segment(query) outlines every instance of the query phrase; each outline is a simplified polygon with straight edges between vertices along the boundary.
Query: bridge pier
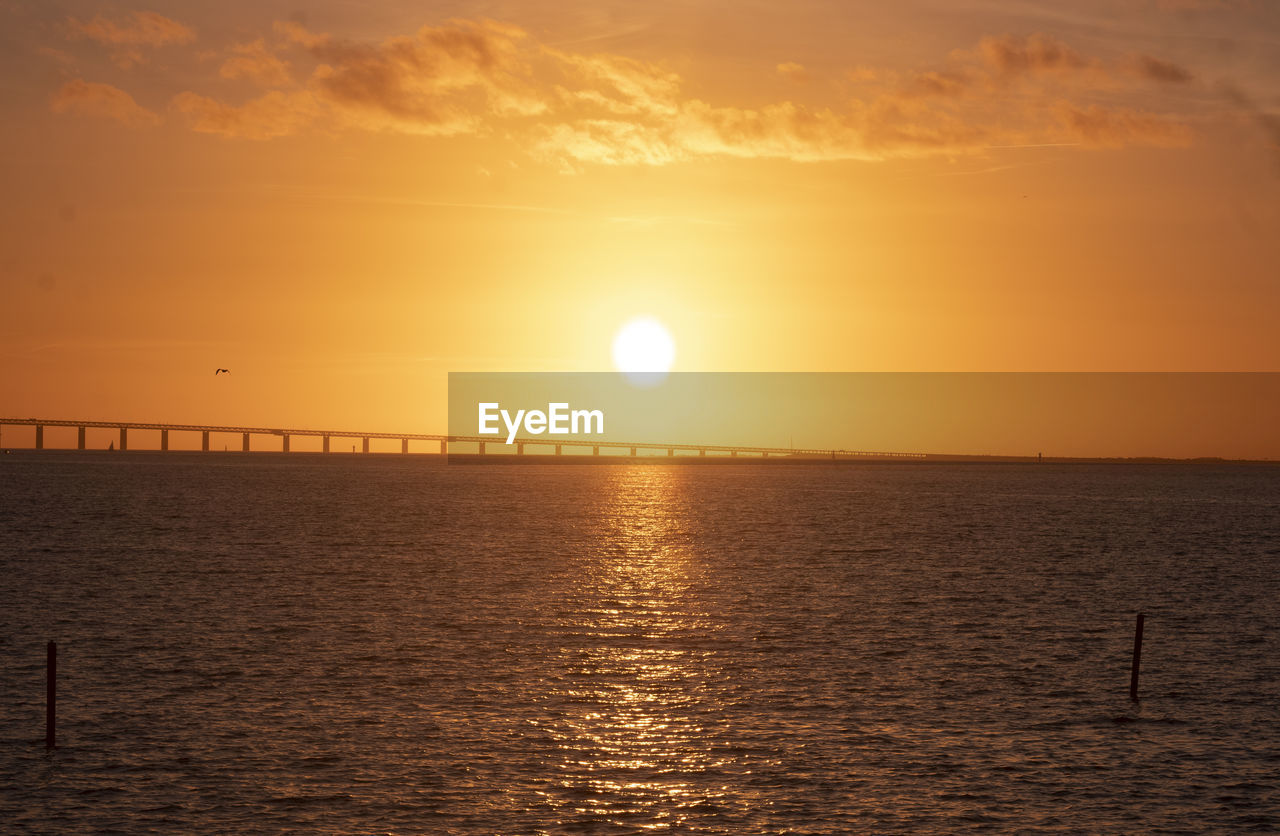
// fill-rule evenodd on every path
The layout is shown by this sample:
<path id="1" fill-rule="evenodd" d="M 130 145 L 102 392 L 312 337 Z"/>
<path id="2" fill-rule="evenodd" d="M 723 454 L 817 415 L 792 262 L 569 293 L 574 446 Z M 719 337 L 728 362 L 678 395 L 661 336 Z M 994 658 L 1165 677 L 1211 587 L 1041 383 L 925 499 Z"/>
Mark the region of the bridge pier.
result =
<path id="1" fill-rule="evenodd" d="M 202 431 L 201 446 L 202 451 L 207 452 L 210 448 L 210 434 L 208 430 Z"/>
<path id="2" fill-rule="evenodd" d="M 558 456 L 562 455 L 562 445 L 557 444 L 555 445 L 554 454 Z"/>
<path id="3" fill-rule="evenodd" d="M 168 451 L 169 447 L 168 430 L 161 430 L 161 437 L 160 439 L 161 451 Z"/>
<path id="4" fill-rule="evenodd" d="M 441 439 L 439 443 L 440 447 L 440 455 L 445 456 L 448 452 L 448 443 L 447 439 Z"/>
<path id="5" fill-rule="evenodd" d="M 734 450 L 730 452 L 730 456 L 736 458 L 738 455 L 738 451 Z"/>
<path id="6" fill-rule="evenodd" d="M 362 452 L 367 455 L 370 451 L 370 439 L 367 437 L 363 437 L 363 445 Z"/>
<path id="7" fill-rule="evenodd" d="M 82 426 L 78 428 L 77 450 L 86 450 L 86 428 Z"/>
<path id="8" fill-rule="evenodd" d="M 246 432 L 242 434 L 242 452 L 250 452 L 250 433 Z"/>
<path id="9" fill-rule="evenodd" d="M 127 450 L 127 427 L 122 426 L 120 429 L 120 440 L 119 449 L 122 451 Z"/>
<path id="10" fill-rule="evenodd" d="M 283 441 L 282 448 L 282 452 L 288 453 L 290 450 L 290 436 L 287 434 L 282 434 Z"/>
<path id="11" fill-rule="evenodd" d="M 673 457 L 674 455 L 674 448 L 668 448 L 667 451 L 667 456 L 669 457 Z"/>
<path id="12" fill-rule="evenodd" d="M 401 453 L 406 455 L 409 451 L 409 440 L 406 438 L 402 440 L 401 449 Z"/>
<path id="13" fill-rule="evenodd" d="M 517 455 L 524 455 L 524 448 L 525 446 L 523 442 L 517 443 Z"/>
<path id="14" fill-rule="evenodd" d="M 707 454 L 706 448 L 699 448 L 699 456 L 703 456 L 704 458 Z"/>
<path id="15" fill-rule="evenodd" d="M 637 448 L 633 446 L 633 447 L 630 448 L 630 457 L 634 458 L 637 454 Z"/>
<path id="16" fill-rule="evenodd" d="M 598 445 L 594 446 L 593 447 L 592 455 L 595 456 L 599 456 L 599 451 L 600 449 Z"/>
<path id="17" fill-rule="evenodd" d="M 322 452 L 326 453 L 330 453 L 330 437 L 326 435 L 327 436 L 323 436 L 322 448 Z"/>
<path id="18" fill-rule="evenodd" d="M 36 425 L 35 429 L 36 433 L 35 438 L 35 449 L 42 450 L 44 446 L 43 435 L 44 427 L 41 425 Z"/>
<path id="19" fill-rule="evenodd" d="M 482 442 L 478 442 L 478 451 L 481 455 L 485 454 L 485 446 L 486 448 L 485 442 L 481 441 Z"/>

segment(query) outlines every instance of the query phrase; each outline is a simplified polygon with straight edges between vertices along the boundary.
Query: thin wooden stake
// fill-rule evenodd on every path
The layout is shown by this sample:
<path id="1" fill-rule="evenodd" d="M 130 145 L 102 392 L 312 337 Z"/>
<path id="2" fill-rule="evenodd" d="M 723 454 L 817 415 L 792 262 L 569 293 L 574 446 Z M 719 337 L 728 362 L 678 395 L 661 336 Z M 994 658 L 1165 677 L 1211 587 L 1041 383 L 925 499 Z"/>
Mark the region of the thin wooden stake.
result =
<path id="1" fill-rule="evenodd" d="M 46 749 L 55 749 L 56 713 L 56 685 L 57 647 L 55 642 L 50 641 L 47 645 L 46 688 Z"/>
<path id="2" fill-rule="evenodd" d="M 1137 617 L 1133 651 L 1131 672 L 1130 695 L 1131 700 L 1138 701 L 1138 686 L 1144 624 L 1144 613 L 1138 613 Z"/>

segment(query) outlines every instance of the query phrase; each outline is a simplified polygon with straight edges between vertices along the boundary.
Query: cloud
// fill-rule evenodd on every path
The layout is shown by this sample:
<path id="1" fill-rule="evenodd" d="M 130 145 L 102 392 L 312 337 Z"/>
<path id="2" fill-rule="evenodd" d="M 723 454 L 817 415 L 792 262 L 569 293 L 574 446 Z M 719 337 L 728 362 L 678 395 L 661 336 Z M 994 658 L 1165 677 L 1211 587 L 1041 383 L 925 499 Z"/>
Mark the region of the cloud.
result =
<path id="1" fill-rule="evenodd" d="M 119 23 L 107 19 L 100 15 L 88 22 L 82 22 L 74 18 L 68 19 L 68 25 L 72 32 L 106 45 L 160 46 L 172 43 L 187 43 L 195 39 L 195 33 L 187 26 L 153 12 L 134 11 L 129 22 Z"/>
<path id="2" fill-rule="evenodd" d="M 903 87 L 903 94 L 912 96 L 952 98 L 970 95 L 988 95 L 1014 88 L 1043 90 L 1052 87 L 1084 94 L 1105 90 L 1123 90 L 1135 81 L 1168 84 L 1184 84 L 1194 80 L 1194 73 L 1179 64 L 1145 54 L 1132 55 L 1111 62 L 1085 55 L 1063 42 L 1042 33 L 1025 36 L 988 36 L 981 39 L 975 50 L 955 50 L 944 68 L 919 72 Z"/>
<path id="3" fill-rule="evenodd" d="M 195 39 L 195 32 L 183 24 L 153 12 L 133 11 L 129 19 L 122 22 L 113 21 L 100 15 L 85 23 L 75 18 L 68 18 L 67 27 L 70 37 L 74 39 L 85 38 L 114 48 L 111 54 L 113 61 L 125 69 L 144 62 L 142 47 L 159 47 L 164 45 L 189 43 Z"/>
<path id="4" fill-rule="evenodd" d="M 158 115 L 140 105 L 126 92 L 110 85 L 88 82 L 82 79 L 77 79 L 64 84 L 54 95 L 51 102 L 51 108 L 54 113 L 84 115 L 111 119 L 126 125 L 140 127 L 156 125 L 161 121 Z"/>
<path id="5" fill-rule="evenodd" d="M 806 105 L 784 99 L 747 107 L 736 103 L 705 101 L 685 92 L 683 79 L 670 68 L 621 55 L 577 52 L 543 44 L 520 28 L 487 20 L 453 20 L 377 41 L 343 39 L 291 22 L 276 22 L 274 47 L 263 38 L 233 47 L 217 71 L 221 78 L 249 80 L 267 89 L 244 103 L 225 102 L 211 91 L 196 89 L 180 93 L 169 104 L 194 130 L 234 138 L 265 140 L 306 130 L 355 129 L 426 135 L 487 135 L 511 138 L 535 157 L 568 170 L 584 165 L 664 165 L 701 157 L 764 158 L 810 161 L 845 159 L 865 160 L 978 153 L 999 145 L 1069 144 L 1096 147 L 1185 145 L 1191 135 L 1174 115 L 1141 109 L 1149 85 L 1184 86 L 1195 79 L 1187 68 L 1143 54 L 1103 60 L 1045 34 L 985 36 L 970 48 L 952 52 L 935 66 L 908 73 L 858 66 L 835 83 L 856 82 L 857 96 Z M 811 78 L 806 67 L 790 61 L 773 67 L 776 73 L 795 82 Z"/>
<path id="6" fill-rule="evenodd" d="M 974 81 L 968 72 L 961 70 L 949 71 L 926 71 L 916 75 L 904 92 L 908 96 L 918 95 L 923 96 L 956 97 L 966 94 L 970 89 Z"/>
<path id="7" fill-rule="evenodd" d="M 563 169 L 573 170 L 571 163 L 587 163 L 603 165 L 661 165 L 687 159 L 684 148 L 671 142 L 661 131 L 654 131 L 632 122 L 604 119 L 600 120 L 584 120 L 571 124 L 557 124 L 542 129 L 542 135 L 534 146 L 534 154 L 550 162 L 559 163 Z"/>
<path id="8" fill-rule="evenodd" d="M 810 79 L 810 73 L 803 65 L 793 62 L 786 62 L 777 64 L 776 69 L 778 74 L 787 79 L 797 83 L 807 83 Z"/>
<path id="9" fill-rule="evenodd" d="M 615 114 L 647 114 L 657 116 L 670 116 L 676 113 L 681 80 L 679 76 L 657 65 L 620 56 L 602 55 L 578 55 L 545 48 L 543 53 L 553 61 L 552 70 L 566 76 L 558 88 L 561 98 L 575 104 L 594 105 Z"/>
<path id="10" fill-rule="evenodd" d="M 788 101 L 755 109 L 714 106 L 696 99 L 680 103 L 677 116 L 659 123 L 642 124 L 613 120 L 585 120 L 548 129 L 534 148 L 536 156 L 553 161 L 596 164 L 663 164 L 705 157 L 727 157 L 745 159 L 780 159 L 804 162 L 843 160 L 871 160 L 978 150 L 992 139 L 988 130 L 939 113 L 918 120 L 893 101 L 881 99 L 870 103 L 854 102 L 848 111 L 805 107 Z"/>
<path id="11" fill-rule="evenodd" d="M 313 34 L 297 24 L 280 27 L 283 32 L 320 62 L 310 79 L 318 94 L 334 106 L 349 123 L 372 129 L 392 129 L 410 133 L 451 134 L 481 131 L 483 115 L 531 115 L 546 109 L 532 84 L 521 42 L 527 37 L 522 29 L 489 21 L 455 21 L 440 27 L 424 26 L 414 36 L 390 38 L 374 45 Z"/>
<path id="12" fill-rule="evenodd" d="M 1139 76 L 1149 80 L 1165 83 L 1183 84 L 1194 80 L 1194 76 L 1189 70 L 1176 64 L 1146 55 L 1139 55 L 1134 58 L 1136 72 Z"/>
<path id="13" fill-rule="evenodd" d="M 233 106 L 189 91 L 178 94 L 170 103 L 171 110 L 183 115 L 192 130 L 235 138 L 262 140 L 285 136 L 296 133 L 313 122 L 320 111 L 311 93 L 304 91 L 286 92 L 273 90 L 240 106 Z"/>
<path id="14" fill-rule="evenodd" d="M 1190 143 L 1190 133 L 1186 126 L 1159 115 L 1123 108 L 1110 109 L 1095 105 L 1082 107 L 1068 103 L 1059 103 L 1057 111 L 1064 125 L 1077 139 L 1087 146 L 1107 148 L 1117 148 L 1135 144 L 1168 147 L 1184 146 Z"/>
<path id="15" fill-rule="evenodd" d="M 1105 109 L 1088 100 L 1096 92 L 1105 91 L 1109 98 L 1146 81 L 1183 82 L 1191 76 L 1176 65 L 1152 58 L 1127 64 L 1094 59 L 1046 35 L 984 37 L 973 50 L 955 52 L 945 67 L 919 72 L 902 82 L 892 73 L 860 71 L 857 77 L 864 82 L 880 81 L 865 96 L 827 107 L 808 107 L 788 100 L 753 108 L 715 105 L 681 96 L 678 77 L 663 86 L 660 106 L 626 107 L 596 89 L 575 92 L 576 103 L 598 100 L 612 114 L 635 113 L 629 121 L 602 114 L 575 119 L 556 114 L 567 123 L 544 129 L 534 150 L 544 158 L 599 164 L 660 164 L 708 156 L 785 159 L 797 161 L 866 160 L 980 152 L 993 145 L 1059 144 L 1104 147 L 1181 145 L 1189 141 L 1190 132 L 1173 117 L 1114 106 Z"/>
<path id="16" fill-rule="evenodd" d="M 1097 62 L 1085 58 L 1068 45 L 1042 33 L 1023 37 L 1006 35 L 983 37 L 978 46 L 978 53 L 987 66 L 1004 76 L 1016 76 L 1044 72 L 1081 70 L 1094 66 Z"/>
<path id="17" fill-rule="evenodd" d="M 288 62 L 281 59 L 268 49 L 264 40 L 260 38 L 253 42 L 232 47 L 232 55 L 225 60 L 220 67 L 219 74 L 222 78 L 233 80 L 243 79 L 252 81 L 264 87 L 284 87 L 292 83 Z"/>

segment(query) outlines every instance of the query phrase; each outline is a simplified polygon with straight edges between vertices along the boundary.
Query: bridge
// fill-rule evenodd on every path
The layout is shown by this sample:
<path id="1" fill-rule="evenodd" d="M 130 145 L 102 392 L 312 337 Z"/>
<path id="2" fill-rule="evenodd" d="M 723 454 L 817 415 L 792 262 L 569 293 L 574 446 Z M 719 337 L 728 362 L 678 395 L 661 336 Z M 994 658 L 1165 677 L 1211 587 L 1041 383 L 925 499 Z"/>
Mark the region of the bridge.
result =
<path id="1" fill-rule="evenodd" d="M 402 454 L 410 453 L 410 441 L 436 442 L 440 455 L 448 455 L 450 443 L 476 444 L 480 455 L 486 454 L 487 445 L 495 445 L 504 452 L 513 447 L 516 455 L 525 455 L 526 446 L 554 447 L 554 455 L 562 455 L 565 448 L 585 451 L 589 447 L 593 456 L 599 456 L 601 450 L 620 451 L 609 454 L 636 457 L 640 451 L 664 451 L 668 457 L 678 453 L 703 457 L 709 455 L 788 456 L 834 458 L 905 458 L 924 459 L 927 455 L 919 453 L 861 451 L 826 448 L 794 448 L 640 442 L 519 437 L 510 446 L 490 436 L 481 436 L 249 427 L 138 422 L 94 421 L 30 418 L 0 418 L 0 433 L 4 426 L 35 427 L 34 450 L 45 450 L 44 433 L 45 427 L 73 427 L 78 429 L 76 450 L 85 450 L 88 428 L 118 430 L 118 450 L 128 450 L 129 431 L 159 432 L 159 451 L 168 451 L 170 433 L 200 433 L 202 451 L 209 451 L 211 435 L 240 436 L 242 452 L 251 452 L 250 439 L 254 436 L 281 437 L 281 452 L 290 452 L 290 438 L 295 437 L 322 437 L 322 452 L 329 453 L 332 438 L 361 439 L 363 453 L 369 453 L 371 439 L 400 439 Z"/>

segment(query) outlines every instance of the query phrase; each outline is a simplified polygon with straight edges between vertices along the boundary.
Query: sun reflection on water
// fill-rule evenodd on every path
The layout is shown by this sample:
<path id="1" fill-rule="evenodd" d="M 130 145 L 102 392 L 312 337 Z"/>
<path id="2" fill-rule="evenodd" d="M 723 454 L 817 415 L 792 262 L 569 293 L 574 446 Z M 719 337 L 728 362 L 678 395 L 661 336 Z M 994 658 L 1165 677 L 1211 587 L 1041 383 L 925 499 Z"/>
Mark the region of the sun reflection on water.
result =
<path id="1" fill-rule="evenodd" d="M 693 517 L 681 483 L 687 477 L 671 467 L 619 469 L 599 504 L 599 547 L 581 565 L 559 604 L 560 674 L 549 700 L 543 731 L 554 740 L 559 759 L 541 794 L 562 822 L 587 820 L 639 829 L 676 829 L 694 812 L 705 815 L 726 793 L 727 787 L 710 779 L 725 762 L 718 752 L 719 695 L 725 675 L 711 646 L 723 624 L 700 600 L 701 567 L 687 548 Z"/>

